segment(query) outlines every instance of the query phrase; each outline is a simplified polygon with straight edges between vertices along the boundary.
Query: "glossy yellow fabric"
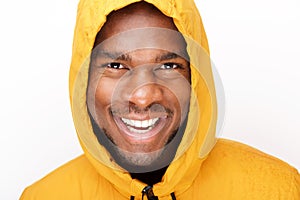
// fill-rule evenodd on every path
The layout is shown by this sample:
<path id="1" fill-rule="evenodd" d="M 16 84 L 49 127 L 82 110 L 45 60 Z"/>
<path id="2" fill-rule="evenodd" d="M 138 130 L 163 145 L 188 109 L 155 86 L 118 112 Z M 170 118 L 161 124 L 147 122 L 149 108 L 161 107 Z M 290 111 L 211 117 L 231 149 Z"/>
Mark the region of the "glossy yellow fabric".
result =
<path id="1" fill-rule="evenodd" d="M 208 44 L 200 16 L 195 5 L 192 0 L 146 0 L 154 5 L 166 15 L 172 17 L 177 28 L 186 38 L 188 51 L 191 61 L 192 87 L 192 96 L 188 124 L 182 141 L 176 154 L 176 158 L 169 167 L 161 182 L 154 185 L 153 190 L 158 199 L 171 199 L 170 193 L 174 192 L 177 199 L 202 199 L 211 200 L 228 199 L 232 200 L 237 199 L 260 199 L 264 200 L 275 199 L 300 199 L 300 182 L 299 173 L 293 168 L 281 161 L 247 146 L 234 142 L 215 138 L 215 129 L 217 117 L 217 109 L 213 78 L 210 65 Z M 131 179 L 129 174 L 112 161 L 108 152 L 97 141 L 93 133 L 86 109 L 86 93 L 89 58 L 94 42 L 95 36 L 105 22 L 107 15 L 114 10 L 122 8 L 139 0 L 81 0 L 78 6 L 77 20 L 74 37 L 72 60 L 70 71 L 70 98 L 74 122 L 76 129 L 84 154 L 54 171 L 25 190 L 22 195 L 21 200 L 31 200 L 35 199 L 50 200 L 109 199 L 129 199 L 133 195 L 137 200 L 142 198 L 141 191 L 146 185 L 140 181 Z"/>

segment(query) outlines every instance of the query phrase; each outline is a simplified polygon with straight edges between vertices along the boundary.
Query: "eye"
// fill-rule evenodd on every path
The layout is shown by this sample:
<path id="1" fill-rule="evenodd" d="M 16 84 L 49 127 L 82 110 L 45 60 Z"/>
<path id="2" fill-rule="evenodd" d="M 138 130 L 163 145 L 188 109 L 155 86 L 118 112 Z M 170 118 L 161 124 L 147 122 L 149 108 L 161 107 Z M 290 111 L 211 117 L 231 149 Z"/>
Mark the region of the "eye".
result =
<path id="1" fill-rule="evenodd" d="M 112 62 L 114 63 L 109 63 L 105 66 L 108 68 L 117 69 L 125 69 L 127 68 L 120 63 L 116 63 Z"/>
<path id="2" fill-rule="evenodd" d="M 163 63 L 165 64 L 161 65 L 159 69 L 175 69 L 182 68 L 180 64 L 172 63 Z"/>

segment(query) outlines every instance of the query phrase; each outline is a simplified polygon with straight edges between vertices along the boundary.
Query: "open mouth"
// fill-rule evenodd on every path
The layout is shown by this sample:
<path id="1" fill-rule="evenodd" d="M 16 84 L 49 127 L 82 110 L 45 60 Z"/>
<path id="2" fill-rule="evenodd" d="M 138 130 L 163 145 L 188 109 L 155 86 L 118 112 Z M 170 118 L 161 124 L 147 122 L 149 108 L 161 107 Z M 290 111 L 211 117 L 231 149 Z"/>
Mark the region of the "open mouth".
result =
<path id="1" fill-rule="evenodd" d="M 115 121 L 121 132 L 132 138 L 136 140 L 143 140 L 148 139 L 156 135 L 165 127 L 167 120 L 167 116 L 158 117 L 149 119 L 141 120 L 139 120 L 127 118 L 122 117 L 114 116 Z"/>

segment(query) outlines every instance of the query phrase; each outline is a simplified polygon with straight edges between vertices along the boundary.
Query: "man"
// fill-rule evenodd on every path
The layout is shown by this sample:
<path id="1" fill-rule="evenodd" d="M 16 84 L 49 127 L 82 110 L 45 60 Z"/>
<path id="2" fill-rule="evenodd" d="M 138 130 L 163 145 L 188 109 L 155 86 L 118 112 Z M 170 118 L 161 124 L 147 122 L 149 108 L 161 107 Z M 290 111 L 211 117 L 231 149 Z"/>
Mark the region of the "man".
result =
<path id="1" fill-rule="evenodd" d="M 186 1 L 179 0 L 163 1 L 142 1 L 128 0 L 124 1 L 84 0 L 79 3 L 77 23 L 75 30 L 72 61 L 70 73 L 70 96 L 74 122 L 84 154 L 56 170 L 24 191 L 20 199 L 144 199 L 290 199 L 300 199 L 300 177 L 297 171 L 284 162 L 242 144 L 226 140 L 216 139 L 216 126 L 218 122 L 217 107 L 213 77 L 211 70 L 207 40 L 199 14 L 192 0 Z"/>

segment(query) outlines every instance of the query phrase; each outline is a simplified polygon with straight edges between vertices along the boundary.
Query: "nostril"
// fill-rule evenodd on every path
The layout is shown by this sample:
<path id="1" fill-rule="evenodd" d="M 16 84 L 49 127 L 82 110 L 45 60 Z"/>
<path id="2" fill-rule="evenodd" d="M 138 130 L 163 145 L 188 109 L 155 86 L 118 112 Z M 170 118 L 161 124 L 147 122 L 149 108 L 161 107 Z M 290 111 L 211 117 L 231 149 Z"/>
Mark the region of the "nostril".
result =
<path id="1" fill-rule="evenodd" d="M 140 108 L 144 109 L 156 103 L 158 103 L 162 101 L 163 97 L 163 92 L 158 84 L 148 84 L 139 87 L 133 91 L 130 95 L 129 100 L 129 102 Z"/>

